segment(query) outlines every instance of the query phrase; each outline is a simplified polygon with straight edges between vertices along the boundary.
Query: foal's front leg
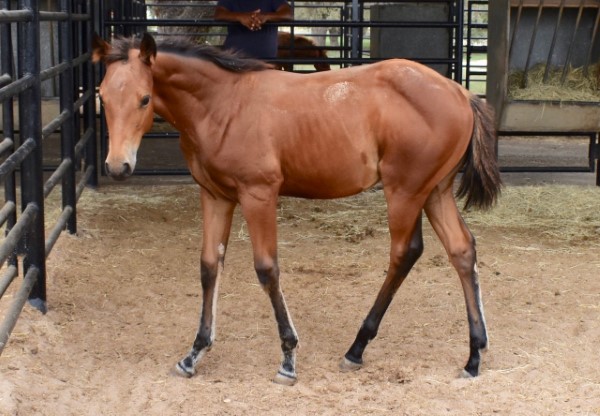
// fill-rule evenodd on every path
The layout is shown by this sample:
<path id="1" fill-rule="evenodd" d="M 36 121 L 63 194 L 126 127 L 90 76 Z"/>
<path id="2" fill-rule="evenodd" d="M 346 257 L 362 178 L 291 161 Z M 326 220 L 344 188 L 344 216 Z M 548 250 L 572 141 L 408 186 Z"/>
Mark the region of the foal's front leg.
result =
<path id="1" fill-rule="evenodd" d="M 277 233 L 276 214 L 277 196 L 276 192 L 260 194 L 254 192 L 242 196 L 240 201 L 243 213 L 246 220 L 253 247 L 255 268 L 260 284 L 268 295 L 271 301 L 278 327 L 283 357 L 280 367 L 273 381 L 279 384 L 292 385 L 297 381 L 295 366 L 298 337 L 288 310 L 280 285 L 277 257 Z"/>
<path id="2" fill-rule="evenodd" d="M 199 328 L 191 350 L 186 357 L 177 363 L 176 370 L 179 374 L 185 377 L 190 377 L 195 374 L 197 365 L 207 351 L 209 351 L 215 338 L 216 309 L 218 292 L 218 284 L 223 269 L 225 252 L 228 240 L 235 204 L 229 201 L 214 198 L 206 192 L 202 192 L 203 224 L 204 229 L 201 262 L 201 281 L 203 296 L 202 310 Z"/>

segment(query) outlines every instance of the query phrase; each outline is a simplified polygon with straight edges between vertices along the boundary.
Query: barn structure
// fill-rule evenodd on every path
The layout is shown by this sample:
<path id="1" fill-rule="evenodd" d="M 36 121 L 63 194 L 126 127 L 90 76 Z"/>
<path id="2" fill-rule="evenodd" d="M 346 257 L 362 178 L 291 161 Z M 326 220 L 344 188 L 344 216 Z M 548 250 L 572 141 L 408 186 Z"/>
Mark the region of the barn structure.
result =
<path id="1" fill-rule="evenodd" d="M 215 1 L 117 0 L 0 0 L 0 97 L 2 101 L 1 179 L 5 182 L 5 204 L 0 210 L 0 223 L 4 226 L 5 236 L 0 247 L 1 272 L 0 296 L 13 284 L 21 284 L 0 326 L 0 353 L 27 298 L 41 310 L 45 310 L 45 260 L 63 229 L 73 234 L 77 229 L 77 200 L 87 186 L 97 186 L 102 164 L 107 152 L 107 133 L 95 96 L 95 87 L 103 71 L 91 64 L 90 46 L 94 31 L 106 39 L 149 32 L 158 38 L 187 37 L 201 43 L 222 45 L 226 25 L 212 20 Z M 592 0 L 404 1 L 369 2 L 361 0 L 316 2 L 291 0 L 296 19 L 279 26 L 279 30 L 310 39 L 313 46 L 288 44 L 285 56 L 272 61 L 300 72 L 314 72 L 315 65 L 326 64 L 331 70 L 396 57 L 412 59 L 423 63 L 482 95 L 487 94 L 498 111 L 498 128 L 503 134 L 574 135 L 589 137 L 588 165 L 573 167 L 535 167 L 541 169 L 598 171 L 598 133 L 600 129 L 600 98 L 573 99 L 567 104 L 556 98 L 514 98 L 507 93 L 508 71 L 520 65 L 526 72 L 542 61 L 558 67 L 563 78 L 579 66 L 586 79 L 596 79 L 592 93 L 598 94 L 600 51 L 598 29 L 600 18 L 600 1 Z M 140 150 L 138 175 L 188 174 L 176 143 L 178 133 L 157 119 L 155 127 Z M 51 227 L 44 210 L 44 200 L 56 187 L 62 190 L 62 212 Z M 304 48 L 318 49 L 326 54 L 309 55 Z M 528 110 L 529 120 L 518 119 L 523 113 L 518 107 Z M 548 122 L 542 117 L 550 111 L 554 114 Z M 535 34 L 543 32 L 546 40 L 540 41 Z"/>

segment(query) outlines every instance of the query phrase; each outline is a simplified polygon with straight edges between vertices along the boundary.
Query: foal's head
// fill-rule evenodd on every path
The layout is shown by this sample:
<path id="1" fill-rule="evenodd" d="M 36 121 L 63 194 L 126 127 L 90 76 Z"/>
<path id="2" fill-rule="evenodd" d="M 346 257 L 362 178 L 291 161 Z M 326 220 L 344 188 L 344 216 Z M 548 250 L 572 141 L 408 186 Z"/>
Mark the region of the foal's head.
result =
<path id="1" fill-rule="evenodd" d="M 138 45 L 133 45 L 134 39 L 119 39 L 110 44 L 98 37 L 93 38 L 93 58 L 94 62 L 103 61 L 106 65 L 106 73 L 99 89 L 99 94 L 104 106 L 105 115 L 109 132 L 109 152 L 105 163 L 107 173 L 113 178 L 122 180 L 130 176 L 136 165 L 136 155 L 143 135 L 152 127 L 153 119 L 153 104 L 152 100 L 153 80 L 151 70 L 151 66 L 156 56 L 157 48 L 154 39 L 146 33 Z"/>

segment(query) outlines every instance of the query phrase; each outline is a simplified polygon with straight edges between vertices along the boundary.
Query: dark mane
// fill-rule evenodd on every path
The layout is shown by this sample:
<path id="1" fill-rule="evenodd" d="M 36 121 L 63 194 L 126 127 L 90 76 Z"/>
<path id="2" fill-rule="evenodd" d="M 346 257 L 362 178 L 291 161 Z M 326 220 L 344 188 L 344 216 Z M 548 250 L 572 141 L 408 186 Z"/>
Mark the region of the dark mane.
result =
<path id="1" fill-rule="evenodd" d="M 231 51 L 222 50 L 207 44 L 194 44 L 186 40 L 169 40 L 165 41 L 157 42 L 157 47 L 159 52 L 168 53 L 210 61 L 224 69 L 239 73 L 243 72 L 258 71 L 273 68 L 272 65 L 260 60 L 242 57 L 242 55 Z M 105 58 L 107 63 L 126 60 L 128 59 L 128 53 L 130 49 L 138 49 L 140 46 L 140 38 L 136 37 L 119 37 L 112 41 L 111 45 L 112 47 L 109 53 Z"/>

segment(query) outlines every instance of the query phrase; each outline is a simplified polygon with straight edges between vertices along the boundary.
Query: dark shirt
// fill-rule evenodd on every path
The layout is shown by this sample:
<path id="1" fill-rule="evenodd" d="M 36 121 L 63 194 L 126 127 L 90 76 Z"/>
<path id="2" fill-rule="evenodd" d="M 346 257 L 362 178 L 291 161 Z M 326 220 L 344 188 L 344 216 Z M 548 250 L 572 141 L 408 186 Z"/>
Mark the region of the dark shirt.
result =
<path id="1" fill-rule="evenodd" d="M 228 34 L 223 46 L 226 49 L 231 49 L 243 52 L 245 56 L 256 58 L 265 59 L 275 58 L 277 54 L 277 25 L 267 24 L 257 31 L 253 31 L 238 23 L 230 23 L 227 28 Z M 272 13 L 287 2 L 284 0 L 219 0 L 217 5 L 223 7 L 232 12 L 250 12 L 260 9 L 262 13 Z"/>

